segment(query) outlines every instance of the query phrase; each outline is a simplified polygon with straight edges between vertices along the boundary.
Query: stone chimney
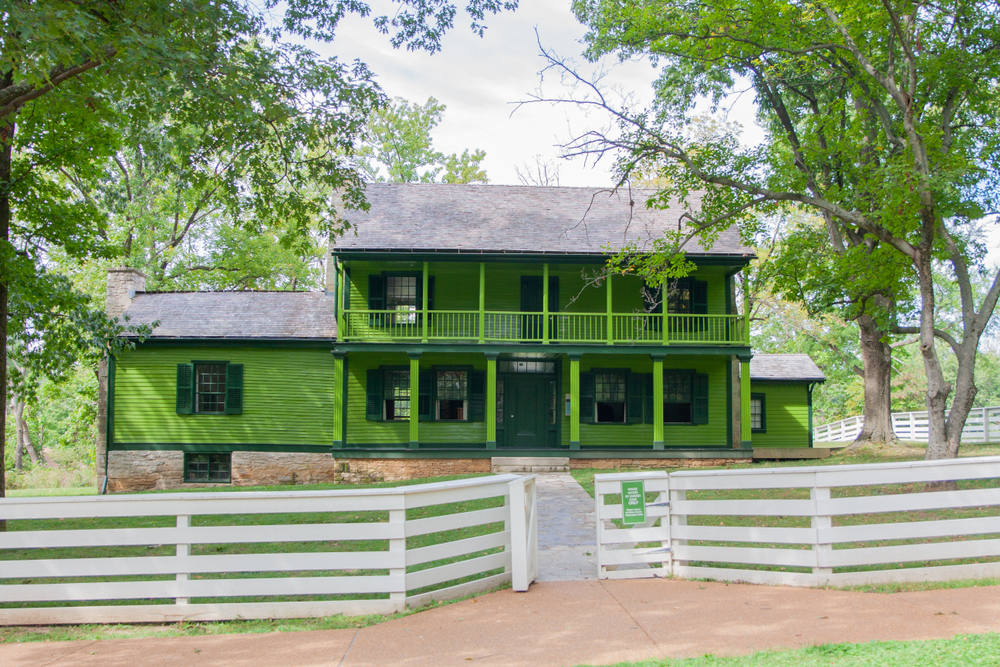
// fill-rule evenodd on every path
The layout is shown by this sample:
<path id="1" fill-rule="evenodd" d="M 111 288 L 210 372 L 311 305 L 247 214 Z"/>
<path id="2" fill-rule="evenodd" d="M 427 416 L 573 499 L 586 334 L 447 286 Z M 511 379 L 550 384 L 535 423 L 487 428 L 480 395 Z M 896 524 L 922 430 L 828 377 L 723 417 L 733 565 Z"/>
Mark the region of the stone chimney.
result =
<path id="1" fill-rule="evenodd" d="M 114 318 L 121 317 L 127 309 L 136 293 L 145 291 L 146 278 L 145 274 L 136 269 L 124 267 L 125 268 L 108 268 L 107 285 L 106 312 L 108 316 Z"/>

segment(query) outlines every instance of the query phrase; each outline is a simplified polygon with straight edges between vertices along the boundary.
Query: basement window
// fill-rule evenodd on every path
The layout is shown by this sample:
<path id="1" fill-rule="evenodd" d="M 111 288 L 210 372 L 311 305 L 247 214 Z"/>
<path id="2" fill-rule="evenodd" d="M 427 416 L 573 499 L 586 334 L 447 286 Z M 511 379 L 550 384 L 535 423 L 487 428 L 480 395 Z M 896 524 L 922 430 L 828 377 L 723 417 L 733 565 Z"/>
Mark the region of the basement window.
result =
<path id="1" fill-rule="evenodd" d="M 192 453 L 184 453 L 184 481 L 188 483 L 231 483 L 231 453 L 196 454 Z"/>

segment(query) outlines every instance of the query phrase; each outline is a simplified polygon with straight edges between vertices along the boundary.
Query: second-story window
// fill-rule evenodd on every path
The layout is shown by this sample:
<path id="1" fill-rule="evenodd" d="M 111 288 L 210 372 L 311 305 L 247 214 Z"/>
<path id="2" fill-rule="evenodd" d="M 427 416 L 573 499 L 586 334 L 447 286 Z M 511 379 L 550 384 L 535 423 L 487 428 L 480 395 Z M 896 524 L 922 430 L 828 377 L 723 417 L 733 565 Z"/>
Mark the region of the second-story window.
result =
<path id="1" fill-rule="evenodd" d="M 438 370 L 436 374 L 435 394 L 436 398 L 436 419 L 444 421 L 466 420 L 468 413 L 468 372 L 463 370 Z"/>
<path id="2" fill-rule="evenodd" d="M 626 423 L 626 377 L 624 373 L 608 372 L 599 372 L 594 375 L 596 422 L 601 423 Z"/>
<path id="3" fill-rule="evenodd" d="M 386 281 L 386 310 L 393 311 L 403 311 L 392 316 L 396 323 L 401 323 L 411 324 L 416 322 L 417 298 L 417 286 L 418 278 L 414 276 L 387 276 Z"/>

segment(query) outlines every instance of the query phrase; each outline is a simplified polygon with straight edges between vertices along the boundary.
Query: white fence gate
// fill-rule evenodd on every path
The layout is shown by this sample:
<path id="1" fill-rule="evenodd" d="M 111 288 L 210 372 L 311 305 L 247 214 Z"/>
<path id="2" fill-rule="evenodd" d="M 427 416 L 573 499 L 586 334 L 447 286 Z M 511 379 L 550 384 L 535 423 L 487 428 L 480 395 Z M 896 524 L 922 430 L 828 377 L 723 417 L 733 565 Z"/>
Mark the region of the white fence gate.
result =
<path id="1" fill-rule="evenodd" d="M 658 504 L 648 516 L 657 516 L 667 529 L 610 530 L 603 528 L 601 519 L 621 519 L 621 505 L 604 505 L 606 495 L 620 493 L 622 480 L 648 479 L 657 473 L 595 475 L 600 577 L 661 575 L 671 572 L 674 576 L 804 586 L 845 586 L 895 582 L 937 581 L 1000 577 L 1000 457 L 979 457 L 940 461 L 744 470 L 683 471 L 657 477 L 646 489 L 659 491 L 659 499 L 669 494 L 669 509 Z M 923 492 L 926 482 L 978 480 L 964 490 Z M 661 567 L 620 573 L 605 565 L 662 562 Z M 656 548 L 634 549 L 635 543 L 662 539 L 671 552 L 665 555 Z M 927 513 L 939 510 L 960 510 L 967 515 L 928 521 Z M 621 553 L 612 548 L 616 543 L 628 545 Z"/>
<path id="2" fill-rule="evenodd" d="M 995 407 L 975 408 L 970 411 L 962 433 L 962 441 L 969 443 L 984 443 L 993 442 L 1000 443 L 1000 406 Z M 914 442 L 928 442 L 928 411 L 892 413 L 891 417 L 894 432 L 900 440 Z M 852 442 L 863 431 L 864 419 L 861 415 L 819 426 L 814 428 L 814 442 Z"/>
<path id="3" fill-rule="evenodd" d="M 598 564 L 599 578 L 608 579 L 641 578 L 655 576 L 668 576 L 671 567 L 668 486 L 668 476 L 666 472 L 637 472 L 633 473 L 599 474 L 594 476 Z M 658 493 L 654 502 L 646 504 L 646 522 L 625 528 L 614 527 L 613 521 L 623 519 L 622 504 L 605 505 L 607 495 L 621 495 L 621 482 L 642 481 L 647 494 Z M 641 546 L 650 543 L 654 546 Z"/>
<path id="4" fill-rule="evenodd" d="M 0 625 L 138 622 L 308 617 L 332 615 L 387 614 L 488 589 L 512 580 L 515 590 L 525 590 L 538 575 L 535 478 L 501 475 L 395 488 L 322 491 L 153 494 L 86 497 L 14 498 L 0 500 L 0 520 L 8 520 L 8 532 L 0 533 Z M 89 548 L 137 547 L 144 550 L 173 544 L 174 555 L 97 555 Z M 151 527 L 106 528 L 109 519 L 138 517 Z M 454 504 L 495 498 L 493 507 L 464 511 Z M 195 598 L 251 598 L 255 601 L 190 603 Z M 279 601 L 289 596 L 336 596 L 333 600 Z M 241 544 L 254 553 L 210 553 Z M 337 550 L 337 543 L 364 543 L 359 550 Z M 291 523 L 283 514 L 311 517 L 306 523 Z M 41 522 L 29 530 L 18 529 L 21 519 Z M 426 545 L 412 548 L 417 536 L 433 536 Z M 10 559 L 11 550 L 29 550 L 27 557 Z M 423 508 L 424 517 L 408 518 L 407 513 Z M 271 516 L 254 524 L 247 519 L 253 515 Z M 168 516 L 175 525 L 154 526 Z M 270 552 L 248 545 L 273 545 Z M 482 533 L 463 538 L 462 530 Z M 447 542 L 443 532 L 456 531 Z M 29 606 L 40 603 L 66 606 Z"/>

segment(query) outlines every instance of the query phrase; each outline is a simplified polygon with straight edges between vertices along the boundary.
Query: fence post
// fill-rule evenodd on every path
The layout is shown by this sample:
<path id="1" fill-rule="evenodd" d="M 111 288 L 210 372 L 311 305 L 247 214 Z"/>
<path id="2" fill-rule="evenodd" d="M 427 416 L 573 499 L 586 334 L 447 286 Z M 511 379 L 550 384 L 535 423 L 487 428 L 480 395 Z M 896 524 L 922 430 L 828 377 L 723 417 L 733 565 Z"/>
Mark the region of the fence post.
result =
<path id="1" fill-rule="evenodd" d="M 176 546 L 176 557 L 185 565 L 187 565 L 187 560 L 190 556 L 190 544 L 184 544 L 178 543 Z M 178 515 L 176 518 L 176 527 L 183 530 L 190 527 L 190 515 Z M 189 572 L 176 572 L 175 577 L 176 581 L 180 582 L 189 580 Z M 190 599 L 186 597 L 179 597 L 175 599 L 175 604 L 180 605 L 187 605 Z"/>
<path id="2" fill-rule="evenodd" d="M 686 515 L 678 511 L 678 503 L 682 503 L 686 501 L 686 490 L 677 490 L 671 489 L 669 493 L 670 497 L 670 513 L 669 511 L 671 529 L 670 534 L 670 551 L 671 575 L 678 576 L 677 568 L 682 567 L 687 567 L 689 562 L 685 560 L 678 560 L 676 557 L 678 546 L 687 546 L 687 540 L 679 540 L 674 537 L 675 533 L 673 527 L 687 525 L 687 519 Z"/>
<path id="3" fill-rule="evenodd" d="M 396 567 L 390 568 L 389 573 L 390 577 L 399 577 L 403 582 L 401 590 L 391 591 L 389 596 L 397 611 L 404 611 L 406 606 L 407 587 L 405 582 L 406 578 L 406 542 L 405 531 L 406 509 L 389 510 L 389 524 L 398 528 L 392 533 L 403 537 L 389 539 L 389 552 L 395 556 L 391 559 Z M 405 508 L 405 496 L 401 493 L 396 496 Z"/>
<path id="4" fill-rule="evenodd" d="M 528 590 L 531 582 L 537 577 L 537 530 L 535 494 L 535 477 L 517 479 L 509 483 L 509 504 L 512 574 L 512 586 L 514 591 L 523 592 Z"/>
<path id="5" fill-rule="evenodd" d="M 811 569 L 817 580 L 816 584 L 821 585 L 825 582 L 827 577 L 833 573 L 832 567 L 823 566 L 827 555 L 832 552 L 832 544 L 824 541 L 829 537 L 821 537 L 821 532 L 832 527 L 832 520 L 830 515 L 820 515 L 818 502 L 831 499 L 831 491 L 829 487 L 817 487 L 814 482 L 810 492 L 810 496 L 814 503 L 814 512 L 810 522 L 814 532 L 814 539 L 813 550 L 816 558 L 817 566 Z"/>

